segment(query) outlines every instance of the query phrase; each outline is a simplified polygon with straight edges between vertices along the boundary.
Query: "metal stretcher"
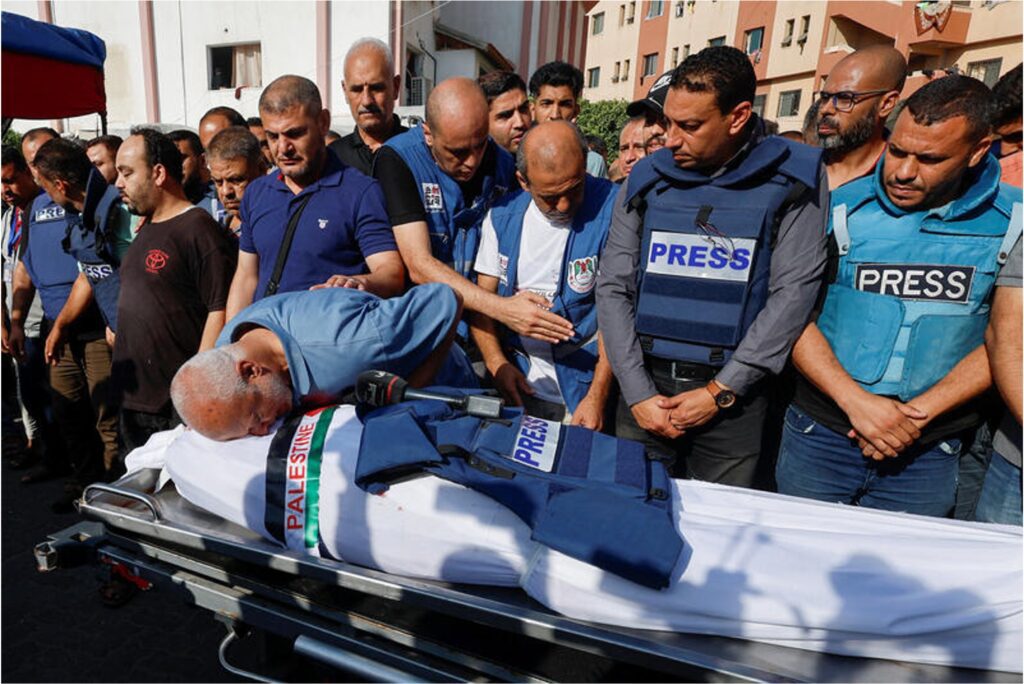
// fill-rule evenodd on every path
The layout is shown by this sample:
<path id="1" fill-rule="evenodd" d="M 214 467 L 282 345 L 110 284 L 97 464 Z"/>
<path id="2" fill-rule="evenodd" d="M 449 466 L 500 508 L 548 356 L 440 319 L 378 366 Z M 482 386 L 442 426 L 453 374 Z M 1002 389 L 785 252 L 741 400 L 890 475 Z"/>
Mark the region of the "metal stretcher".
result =
<path id="1" fill-rule="evenodd" d="M 252 532 L 188 504 L 170 484 L 152 494 L 159 472 L 145 469 L 110 485 L 95 484 L 85 488 L 79 510 L 88 520 L 51 536 L 35 548 L 38 569 L 48 571 L 86 561 L 119 565 L 133 576 L 163 588 L 162 595 L 180 594 L 185 601 L 212 612 L 229 626 L 220 648 L 221 663 L 229 672 L 267 682 L 266 676 L 231 665 L 228 658 L 233 642 L 245 634 L 263 634 L 274 646 L 274 657 L 295 659 L 355 681 L 720 681 L 927 681 L 932 682 L 1019 681 L 1019 676 L 1004 673 L 830 655 L 729 638 L 617 628 L 568 619 L 542 607 L 518 589 L 467 586 L 403 578 L 352 565 L 283 551 Z"/>

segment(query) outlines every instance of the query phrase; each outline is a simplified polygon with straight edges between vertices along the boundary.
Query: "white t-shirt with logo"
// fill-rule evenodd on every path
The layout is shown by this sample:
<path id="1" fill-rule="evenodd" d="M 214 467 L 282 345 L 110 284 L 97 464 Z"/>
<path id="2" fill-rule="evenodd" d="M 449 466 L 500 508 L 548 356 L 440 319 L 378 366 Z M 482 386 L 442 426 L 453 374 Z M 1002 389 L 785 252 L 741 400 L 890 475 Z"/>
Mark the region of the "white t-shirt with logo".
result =
<path id="1" fill-rule="evenodd" d="M 528 290 L 552 300 L 557 290 L 572 222 L 552 222 L 541 213 L 532 200 L 523 218 L 522 236 L 515 291 Z M 523 336 L 522 341 L 529 360 L 527 379 L 537 398 L 556 403 L 564 404 L 555 369 L 552 353 L 552 345 Z M 496 233 L 489 212 L 482 225 L 482 235 L 474 267 L 478 273 L 504 279 L 509 265 L 499 253 Z"/>

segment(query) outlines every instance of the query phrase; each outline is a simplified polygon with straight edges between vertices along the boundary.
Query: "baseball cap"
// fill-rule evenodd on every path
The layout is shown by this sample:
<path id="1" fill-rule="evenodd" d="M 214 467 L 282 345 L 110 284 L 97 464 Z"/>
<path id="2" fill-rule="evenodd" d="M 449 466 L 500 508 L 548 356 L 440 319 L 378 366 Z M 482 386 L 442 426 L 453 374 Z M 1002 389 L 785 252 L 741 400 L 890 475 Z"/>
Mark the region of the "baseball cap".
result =
<path id="1" fill-rule="evenodd" d="M 626 109 L 627 115 L 631 117 L 640 115 L 648 111 L 651 111 L 660 117 L 663 112 L 664 103 L 672 76 L 672 70 L 661 75 L 650 87 L 645 98 L 633 102 L 628 105 Z"/>

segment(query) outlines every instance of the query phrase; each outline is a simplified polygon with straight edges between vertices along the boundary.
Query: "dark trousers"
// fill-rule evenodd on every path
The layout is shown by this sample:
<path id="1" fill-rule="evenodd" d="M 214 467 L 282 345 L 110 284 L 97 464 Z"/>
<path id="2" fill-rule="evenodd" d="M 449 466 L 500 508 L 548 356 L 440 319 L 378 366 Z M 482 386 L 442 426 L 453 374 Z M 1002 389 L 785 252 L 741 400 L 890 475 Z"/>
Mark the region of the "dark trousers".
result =
<path id="1" fill-rule="evenodd" d="M 125 455 L 145 444 L 153 434 L 162 431 L 168 430 L 180 425 L 182 421 L 173 408 L 170 406 L 159 413 L 151 413 L 125 409 L 121 410 L 121 433 Z"/>
<path id="2" fill-rule="evenodd" d="M 119 449 L 118 438 L 118 411 L 110 377 L 111 369 L 111 349 L 103 338 L 86 342 L 72 341 L 65 345 L 60 361 L 50 368 L 50 384 L 53 391 L 54 417 L 68 448 L 74 479 L 81 485 L 104 477 L 107 471 L 117 467 Z"/>
<path id="3" fill-rule="evenodd" d="M 711 421 L 697 428 L 687 431 L 678 439 L 668 439 L 648 432 L 640 428 L 624 400 L 619 399 L 616 416 L 616 434 L 619 438 L 630 439 L 643 443 L 649 451 L 659 454 L 669 463 L 672 476 L 746 487 L 753 487 L 762 445 L 762 436 L 768 403 L 763 387 L 759 385 L 728 409 L 720 411 Z M 648 368 L 659 393 L 671 397 L 680 393 L 704 387 L 713 375 L 713 369 L 708 369 L 707 377 L 689 378 L 674 377 L 670 369 L 658 365 Z"/>
<path id="4" fill-rule="evenodd" d="M 35 425 L 35 432 L 32 437 L 33 441 L 33 451 L 41 456 L 42 463 L 55 471 L 61 470 L 67 466 L 67 450 L 59 429 L 55 423 L 53 408 L 53 396 L 49 379 L 49 370 L 44 359 L 45 337 L 25 337 L 25 361 L 19 364 L 17 378 L 21 401 Z"/>

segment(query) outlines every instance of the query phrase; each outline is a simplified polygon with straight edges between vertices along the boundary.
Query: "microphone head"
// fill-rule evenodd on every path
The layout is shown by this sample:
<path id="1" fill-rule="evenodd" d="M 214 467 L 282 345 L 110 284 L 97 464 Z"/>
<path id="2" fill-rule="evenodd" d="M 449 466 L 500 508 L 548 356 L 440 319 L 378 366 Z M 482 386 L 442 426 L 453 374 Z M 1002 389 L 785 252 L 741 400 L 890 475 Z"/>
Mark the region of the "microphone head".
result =
<path id="1" fill-rule="evenodd" d="M 369 370 L 358 375 L 356 382 L 356 397 L 359 402 L 376 407 L 385 406 L 403 401 L 408 384 L 405 380 L 395 374 L 379 370 Z"/>

